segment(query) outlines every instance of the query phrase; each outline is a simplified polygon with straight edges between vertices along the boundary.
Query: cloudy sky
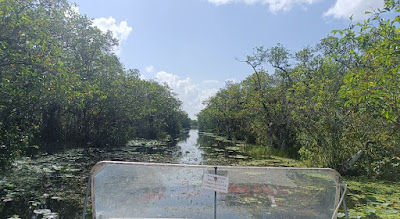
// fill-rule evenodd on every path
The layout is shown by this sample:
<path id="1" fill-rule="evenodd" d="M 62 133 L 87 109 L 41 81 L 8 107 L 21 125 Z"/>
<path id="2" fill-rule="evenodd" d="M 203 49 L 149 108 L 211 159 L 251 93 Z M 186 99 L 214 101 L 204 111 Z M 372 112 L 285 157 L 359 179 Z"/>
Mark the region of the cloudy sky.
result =
<path id="1" fill-rule="evenodd" d="M 70 0 L 77 4 L 77 10 L 82 14 L 86 14 L 100 30 L 105 31 L 110 30 L 121 44 L 114 50 L 126 68 L 136 68 L 140 70 L 143 78 L 156 80 L 162 83 L 167 83 L 174 91 L 183 103 L 183 109 L 187 111 L 192 119 L 203 107 L 202 102 L 222 88 L 227 80 L 239 82 L 252 73 L 251 68 L 236 59 L 243 59 L 252 52 L 253 48 L 262 45 L 267 48 L 280 43 L 292 51 L 297 51 L 305 47 L 314 45 L 321 39 L 327 36 L 331 30 L 347 28 L 350 24 L 349 17 L 353 16 L 353 21 L 360 21 L 366 18 L 364 12 L 383 7 L 383 0 L 132 0 Z"/>

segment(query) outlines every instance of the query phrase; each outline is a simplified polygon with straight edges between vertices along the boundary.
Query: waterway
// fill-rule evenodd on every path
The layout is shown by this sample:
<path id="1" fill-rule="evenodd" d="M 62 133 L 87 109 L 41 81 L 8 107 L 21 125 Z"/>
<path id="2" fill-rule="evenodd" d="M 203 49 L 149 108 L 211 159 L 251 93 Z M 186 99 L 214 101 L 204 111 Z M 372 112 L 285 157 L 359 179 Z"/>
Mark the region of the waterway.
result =
<path id="1" fill-rule="evenodd" d="M 135 140 L 125 146 L 107 149 L 103 148 L 76 148 L 53 153 L 44 153 L 34 157 L 25 157 L 15 161 L 12 170 L 0 174 L 0 218 L 8 218 L 13 217 L 18 218 L 79 218 L 81 214 L 87 181 L 91 167 L 97 162 L 104 160 L 139 162 L 194 164 L 233 165 L 250 158 L 239 151 L 238 147 L 233 143 L 196 130 L 190 130 L 187 134 L 182 136 L 177 142 L 164 143 L 166 142 Z M 87 214 L 90 218 L 90 208 Z"/>
<path id="2" fill-rule="evenodd" d="M 248 165 L 279 166 L 291 166 L 284 158 L 277 159 L 272 156 L 253 160 L 243 148 L 253 146 L 235 143 L 207 133 L 201 133 L 197 130 L 191 130 L 181 136 L 178 141 L 169 142 L 142 140 L 133 140 L 124 146 L 111 148 L 76 148 L 50 153 L 43 153 L 34 157 L 24 157 L 14 162 L 12 170 L 0 173 L 0 218 L 29 218 L 33 219 L 46 218 L 80 218 L 83 210 L 83 204 L 90 170 L 97 162 L 106 160 L 111 161 L 166 163 L 211 165 Z M 303 214 L 307 216 L 297 218 L 311 218 L 308 216 L 320 214 L 316 210 L 320 203 L 321 198 L 314 198 L 316 194 L 326 197 L 331 197 L 332 195 L 326 196 L 325 181 L 327 177 L 316 174 L 301 173 L 296 171 L 288 175 L 281 172 L 271 172 L 266 179 L 262 178 L 258 186 L 236 183 L 232 180 L 229 190 L 233 195 L 223 196 L 229 206 L 261 206 L 253 209 L 264 209 L 266 205 L 271 207 L 267 212 L 263 210 L 257 213 L 253 218 L 270 218 L 276 206 L 281 206 L 278 214 L 282 214 L 280 218 L 288 218 L 292 211 L 297 215 Z M 91 203 L 90 203 L 85 218 L 91 218 Z M 145 198 L 158 198 L 151 192 L 145 194 Z M 237 182 L 247 180 L 247 176 L 242 174 L 242 178 L 236 177 Z M 254 174 L 250 174 L 253 182 L 255 181 Z M 241 176 L 241 170 L 236 175 Z M 297 206 L 296 210 L 291 206 Z M 331 209 L 325 207 L 319 209 Z M 286 205 L 286 210 L 282 211 Z"/>

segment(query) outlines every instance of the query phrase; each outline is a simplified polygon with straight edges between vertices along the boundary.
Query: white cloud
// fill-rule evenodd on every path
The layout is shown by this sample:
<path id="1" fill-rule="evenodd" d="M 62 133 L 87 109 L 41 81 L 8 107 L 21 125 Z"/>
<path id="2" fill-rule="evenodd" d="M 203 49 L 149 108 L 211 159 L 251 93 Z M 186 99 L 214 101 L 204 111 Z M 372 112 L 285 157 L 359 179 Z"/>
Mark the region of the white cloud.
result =
<path id="1" fill-rule="evenodd" d="M 212 96 L 218 91 L 221 86 L 219 82 L 212 80 L 204 81 L 199 84 L 194 84 L 190 78 L 182 79 L 177 75 L 172 74 L 164 71 L 161 71 L 156 73 L 155 77 L 158 82 L 165 83 L 176 93 L 183 104 L 183 109 L 188 113 L 190 118 L 195 119 L 195 114 L 199 113 L 205 106 L 201 103 L 205 100 Z"/>
<path id="2" fill-rule="evenodd" d="M 116 54 L 119 54 L 121 50 L 121 43 L 127 40 L 129 35 L 132 31 L 132 27 L 128 26 L 128 25 L 127 21 L 122 21 L 118 24 L 116 20 L 112 17 L 111 16 L 108 18 L 104 18 L 104 17 L 93 19 L 93 25 L 97 26 L 102 32 L 104 32 L 111 31 L 113 35 L 114 38 L 118 39 L 120 45 L 117 49 L 116 47 L 115 50 Z"/>
<path id="3" fill-rule="evenodd" d="M 255 4 L 268 5 L 270 11 L 275 13 L 279 11 L 287 11 L 293 8 L 293 6 L 298 5 L 303 6 L 310 5 L 319 1 L 320 0 L 208 0 L 209 2 L 214 4 L 217 5 L 222 5 L 232 3 L 242 3 L 246 4 L 251 5 Z"/>
<path id="4" fill-rule="evenodd" d="M 217 83 L 218 85 L 219 81 L 215 80 L 204 80 L 203 83 L 214 84 L 212 83 Z"/>
<path id="5" fill-rule="evenodd" d="M 324 16 L 331 16 L 337 19 L 348 19 L 351 15 L 355 21 L 359 21 L 364 19 L 368 16 L 366 14 L 365 16 L 365 11 L 371 11 L 375 10 L 379 8 L 383 8 L 384 4 L 384 0 L 337 0 L 335 4 L 335 5 L 328 9 L 329 10 L 324 13 Z"/>
<path id="6" fill-rule="evenodd" d="M 146 76 L 145 76 L 142 74 L 140 74 L 139 78 L 142 80 L 146 80 L 147 79 Z"/>
<path id="7" fill-rule="evenodd" d="M 154 66 L 152 65 L 147 66 L 145 67 L 145 71 L 148 73 L 152 73 L 154 70 Z"/>

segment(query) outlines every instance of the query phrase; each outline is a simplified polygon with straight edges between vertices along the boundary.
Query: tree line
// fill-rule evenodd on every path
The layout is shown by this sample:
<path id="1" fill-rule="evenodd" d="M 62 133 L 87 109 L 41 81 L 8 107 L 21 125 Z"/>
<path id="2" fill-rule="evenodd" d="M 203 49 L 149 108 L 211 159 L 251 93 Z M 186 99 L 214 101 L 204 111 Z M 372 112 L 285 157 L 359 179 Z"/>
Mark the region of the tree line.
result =
<path id="1" fill-rule="evenodd" d="M 240 83 L 229 82 L 214 96 L 205 102 L 206 106 L 198 115 L 198 123 L 201 131 L 209 131 L 235 139 L 240 139 L 252 143 L 284 149 L 298 156 L 309 166 L 328 167 L 334 168 L 345 174 L 363 174 L 379 177 L 387 176 L 392 178 L 400 173 L 400 118 L 400 28 L 400 1 L 386 1 L 383 9 L 371 12 L 373 18 L 354 24 L 343 30 L 332 31 L 331 35 L 323 39 L 315 46 L 293 53 L 279 44 L 271 48 L 258 47 L 254 49 L 254 53 L 241 61 L 248 65 L 254 72 Z M 269 74 L 265 69 L 266 65 L 275 70 Z"/>
<path id="2" fill-rule="evenodd" d="M 0 167 L 5 167 L 12 159 L 21 155 L 26 155 L 40 147 L 55 148 L 63 145 L 109 147 L 119 146 L 134 138 L 162 138 L 179 134 L 181 129 L 190 126 L 188 115 L 181 108 L 181 103 L 167 85 L 161 85 L 154 81 L 140 79 L 139 70 L 126 70 L 113 52 L 118 43 L 112 36 L 111 31 L 105 34 L 95 27 L 89 18 L 74 11 L 73 6 L 65 0 L 0 0 Z"/>

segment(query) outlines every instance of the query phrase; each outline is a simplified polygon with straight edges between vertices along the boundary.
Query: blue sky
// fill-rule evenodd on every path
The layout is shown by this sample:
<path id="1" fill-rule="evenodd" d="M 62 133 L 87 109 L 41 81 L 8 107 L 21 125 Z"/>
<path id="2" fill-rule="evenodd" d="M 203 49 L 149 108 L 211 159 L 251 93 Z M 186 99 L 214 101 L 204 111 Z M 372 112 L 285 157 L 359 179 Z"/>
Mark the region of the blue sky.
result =
<path id="1" fill-rule="evenodd" d="M 240 81 L 252 73 L 251 68 L 235 59 L 243 59 L 252 52 L 253 48 L 258 46 L 271 47 L 279 43 L 294 52 L 308 46 L 313 46 L 321 39 L 327 36 L 331 30 L 347 28 L 350 23 L 349 18 L 352 14 L 355 21 L 360 21 L 365 18 L 364 11 L 378 8 L 383 6 L 383 0 L 98 0 L 94 1 L 84 0 L 70 0 L 77 4 L 77 11 L 93 19 L 93 23 L 103 31 L 111 30 L 120 42 L 120 46 L 114 50 L 126 68 L 135 68 L 140 70 L 143 78 L 155 80 L 169 85 L 183 103 L 183 109 L 188 112 L 190 117 L 194 119 L 196 114 L 203 108 L 202 102 L 222 88 L 227 80 Z"/>

